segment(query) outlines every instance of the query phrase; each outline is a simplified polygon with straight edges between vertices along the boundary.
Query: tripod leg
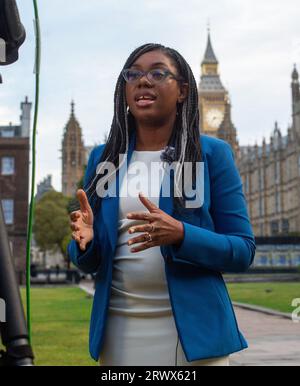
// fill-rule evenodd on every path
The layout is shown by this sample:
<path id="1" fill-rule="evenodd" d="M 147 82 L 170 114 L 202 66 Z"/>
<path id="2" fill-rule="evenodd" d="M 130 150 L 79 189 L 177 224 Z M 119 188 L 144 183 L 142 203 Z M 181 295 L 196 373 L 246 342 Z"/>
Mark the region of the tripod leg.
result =
<path id="1" fill-rule="evenodd" d="M 5 364 L 14 365 L 33 365 L 33 355 L 32 350 L 29 344 L 27 328 L 22 304 L 19 289 L 17 282 L 6 230 L 2 208 L 0 203 L 0 298 L 4 300 L 5 304 L 6 318 L 6 322 L 0 324 L 0 331 L 3 344 L 6 348 L 6 353 L 2 354 L 1 359 Z"/>

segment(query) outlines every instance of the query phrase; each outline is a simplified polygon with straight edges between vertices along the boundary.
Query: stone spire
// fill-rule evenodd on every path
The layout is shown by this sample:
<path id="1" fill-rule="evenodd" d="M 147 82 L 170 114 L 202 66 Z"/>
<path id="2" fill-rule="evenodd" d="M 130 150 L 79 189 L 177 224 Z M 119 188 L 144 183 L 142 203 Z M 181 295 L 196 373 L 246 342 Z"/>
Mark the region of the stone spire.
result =
<path id="1" fill-rule="evenodd" d="M 299 79 L 299 75 L 297 69 L 296 64 L 294 64 L 294 68 L 292 74 L 292 80 L 298 81 Z"/>
<path id="2" fill-rule="evenodd" d="M 218 130 L 217 134 L 218 138 L 222 139 L 228 142 L 231 146 L 235 153 L 235 156 L 238 157 L 238 153 L 239 147 L 237 139 L 237 134 L 236 129 L 232 122 L 231 113 L 231 103 L 228 95 L 227 95 L 225 100 L 226 100 L 224 117 L 222 122 Z"/>
<path id="3" fill-rule="evenodd" d="M 292 74 L 292 80 L 291 84 L 292 94 L 292 111 L 293 127 L 297 132 L 297 127 L 299 124 L 299 122 L 296 122 L 296 115 L 300 116 L 299 115 L 300 111 L 300 91 L 299 76 L 295 63 L 294 68 Z"/>
<path id="4" fill-rule="evenodd" d="M 75 104 L 73 99 L 71 102 L 71 115 L 74 116 L 74 108 Z"/>
<path id="5" fill-rule="evenodd" d="M 206 50 L 204 56 L 204 60 L 203 58 L 202 64 L 218 64 L 218 61 L 214 52 L 211 41 L 210 34 L 210 29 L 208 26 L 208 36 Z"/>
<path id="6" fill-rule="evenodd" d="M 201 63 L 201 77 L 199 87 L 199 92 L 220 92 L 224 94 L 225 92 L 224 86 L 222 84 L 218 71 L 218 61 L 214 52 L 211 41 L 210 35 L 210 31 L 208 29 L 208 37 L 207 44 L 205 52 L 204 57 Z"/>
<path id="7" fill-rule="evenodd" d="M 85 159 L 85 150 L 84 143 L 82 137 L 82 130 L 78 121 L 75 116 L 74 109 L 75 104 L 72 99 L 71 106 L 71 112 L 70 117 L 65 127 L 63 136 L 62 145 L 62 191 L 64 195 L 70 196 L 74 196 L 76 192 L 78 183 L 81 179 L 84 171 Z"/>

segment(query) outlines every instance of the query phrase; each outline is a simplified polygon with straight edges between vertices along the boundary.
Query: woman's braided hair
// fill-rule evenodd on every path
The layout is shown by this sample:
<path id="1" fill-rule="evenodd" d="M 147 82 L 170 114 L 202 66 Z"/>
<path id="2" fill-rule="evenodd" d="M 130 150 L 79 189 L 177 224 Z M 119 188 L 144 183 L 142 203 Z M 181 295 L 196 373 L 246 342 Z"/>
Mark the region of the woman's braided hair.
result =
<path id="1" fill-rule="evenodd" d="M 168 145 L 174 147 L 173 160 L 178 162 L 180 166 L 179 171 L 184 179 L 183 162 L 190 162 L 194 165 L 202 160 L 202 155 L 200 143 L 198 93 L 196 82 L 194 76 L 190 67 L 186 60 L 174 49 L 159 44 L 149 43 L 136 48 L 131 54 L 124 65 L 123 69 L 128 68 L 142 55 L 151 51 L 159 51 L 168 56 L 178 71 L 178 75 L 182 78 L 184 83 L 188 83 L 188 94 L 183 103 L 178 103 L 176 119 L 174 126 Z M 114 114 L 111 127 L 103 153 L 99 162 L 111 162 L 115 165 L 116 171 L 120 168 L 125 160 L 125 156 L 119 164 L 119 154 L 127 154 L 128 150 L 130 133 L 137 128 L 136 127 L 134 116 L 127 109 L 125 89 L 126 84 L 121 72 L 117 81 L 114 96 Z M 96 174 L 91 177 L 84 188 L 94 212 L 99 208 L 100 198 L 97 194 L 96 188 L 98 182 L 102 177 L 108 180 L 109 176 L 102 173 L 99 169 Z M 174 197 L 174 203 L 176 207 L 185 205 L 182 197 Z M 195 168 L 193 167 L 192 173 L 193 185 L 195 181 Z M 176 186 L 180 178 L 180 174 L 175 179 Z"/>

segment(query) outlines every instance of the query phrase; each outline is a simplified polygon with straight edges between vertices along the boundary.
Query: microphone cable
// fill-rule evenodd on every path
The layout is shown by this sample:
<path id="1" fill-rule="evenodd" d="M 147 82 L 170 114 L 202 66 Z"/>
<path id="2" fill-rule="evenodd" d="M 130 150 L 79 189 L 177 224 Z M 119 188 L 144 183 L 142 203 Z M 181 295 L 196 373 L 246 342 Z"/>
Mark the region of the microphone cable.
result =
<path id="1" fill-rule="evenodd" d="M 36 138 L 37 124 L 39 105 L 39 95 L 40 73 L 40 56 L 41 52 L 40 37 L 40 28 L 38 8 L 37 0 L 33 0 L 34 12 L 35 17 L 34 22 L 36 43 L 35 54 L 35 65 L 34 69 L 35 77 L 35 99 L 34 116 L 32 136 L 32 156 L 31 179 L 31 192 L 30 199 L 29 216 L 27 232 L 26 259 L 26 300 L 27 322 L 28 334 L 30 345 L 31 343 L 31 295 L 30 291 L 31 287 L 31 258 L 30 254 L 32 235 L 32 230 L 34 211 L 34 200 L 35 182 L 36 160 Z"/>

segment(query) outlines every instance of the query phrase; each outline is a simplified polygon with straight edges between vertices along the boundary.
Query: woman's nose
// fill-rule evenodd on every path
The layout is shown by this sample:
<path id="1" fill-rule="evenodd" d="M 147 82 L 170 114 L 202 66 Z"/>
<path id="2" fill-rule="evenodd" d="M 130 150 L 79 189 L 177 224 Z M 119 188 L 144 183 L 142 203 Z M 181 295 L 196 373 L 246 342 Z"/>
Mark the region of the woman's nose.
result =
<path id="1" fill-rule="evenodd" d="M 146 75 L 145 73 L 139 80 L 139 81 L 138 85 L 140 86 L 144 86 L 146 85 L 148 87 L 152 87 L 153 85 L 149 80 Z"/>

